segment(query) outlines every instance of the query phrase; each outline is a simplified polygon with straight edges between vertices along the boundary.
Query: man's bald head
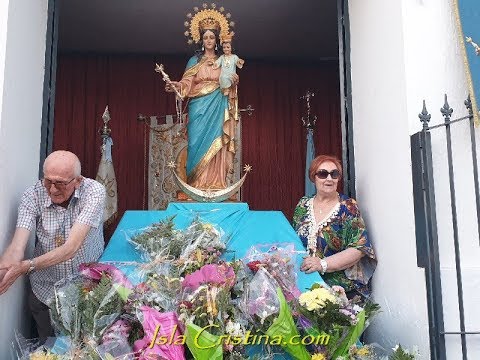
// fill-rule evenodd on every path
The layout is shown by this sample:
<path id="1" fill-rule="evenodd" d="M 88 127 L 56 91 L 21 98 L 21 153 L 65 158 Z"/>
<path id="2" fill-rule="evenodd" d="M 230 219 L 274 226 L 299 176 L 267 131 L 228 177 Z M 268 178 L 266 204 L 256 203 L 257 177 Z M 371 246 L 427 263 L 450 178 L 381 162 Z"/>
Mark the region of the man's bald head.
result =
<path id="1" fill-rule="evenodd" d="M 77 156 L 73 153 L 68 151 L 62 150 L 52 152 L 46 159 L 43 166 L 43 170 L 44 174 L 47 172 L 52 172 L 65 174 L 68 176 L 77 177 L 81 175 L 81 165 L 80 161 Z"/>

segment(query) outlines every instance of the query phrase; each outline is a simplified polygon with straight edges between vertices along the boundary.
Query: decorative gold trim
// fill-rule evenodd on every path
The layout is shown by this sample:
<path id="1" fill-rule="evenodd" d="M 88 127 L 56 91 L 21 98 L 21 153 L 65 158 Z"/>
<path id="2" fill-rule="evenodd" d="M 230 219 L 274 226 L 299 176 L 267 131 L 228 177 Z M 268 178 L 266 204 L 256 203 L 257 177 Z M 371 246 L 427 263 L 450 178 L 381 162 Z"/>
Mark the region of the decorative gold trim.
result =
<path id="1" fill-rule="evenodd" d="M 203 86 L 202 87 L 199 91 L 190 93 L 189 97 L 192 98 L 201 97 L 209 94 L 213 92 L 217 89 L 219 88 L 219 83 L 215 81 L 212 81 L 208 82 L 204 82 L 205 85 Z"/>
<path id="2" fill-rule="evenodd" d="M 192 199 L 201 202 L 220 202 L 230 198 L 232 196 L 239 191 L 245 180 L 247 175 L 253 168 L 249 165 L 244 165 L 244 174 L 241 179 L 234 184 L 226 188 L 217 191 L 207 190 L 203 190 L 197 189 L 190 185 L 182 181 L 182 180 L 178 175 L 176 171 L 176 165 L 172 160 L 167 166 L 170 168 L 173 174 L 175 182 L 176 182 L 180 189 Z"/>
<path id="3" fill-rule="evenodd" d="M 182 77 L 186 77 L 193 76 L 198 73 L 199 68 L 203 63 L 205 61 L 200 60 L 198 63 L 191 67 L 185 70 L 185 71 Z"/>
<path id="4" fill-rule="evenodd" d="M 467 82 L 471 99 L 474 121 L 475 126 L 479 126 L 480 124 L 479 114 L 476 99 L 474 88 L 472 80 L 472 76 L 469 65 L 466 47 L 463 30 L 461 22 L 458 4 L 458 0 L 453 0 L 454 2 L 455 24 L 456 22 L 457 31 L 459 39 L 462 49 L 463 60 L 466 73 L 467 77 Z"/>
<path id="5" fill-rule="evenodd" d="M 200 170 L 201 170 L 207 166 L 207 165 L 210 161 L 218 152 L 222 147 L 223 146 L 222 141 L 222 137 L 217 137 L 213 142 L 211 146 L 205 155 L 202 159 L 195 167 L 192 171 L 192 175 L 188 177 L 187 182 L 191 183 L 196 180 L 196 179 L 200 174 Z"/>

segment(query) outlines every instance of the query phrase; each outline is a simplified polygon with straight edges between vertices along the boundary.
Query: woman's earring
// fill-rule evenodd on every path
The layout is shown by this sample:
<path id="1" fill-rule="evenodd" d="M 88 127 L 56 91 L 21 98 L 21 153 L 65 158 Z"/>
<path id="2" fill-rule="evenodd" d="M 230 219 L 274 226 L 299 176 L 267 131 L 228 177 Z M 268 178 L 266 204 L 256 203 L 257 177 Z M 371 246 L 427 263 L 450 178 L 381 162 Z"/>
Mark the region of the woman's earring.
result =
<path id="1" fill-rule="evenodd" d="M 219 50 L 218 49 L 218 45 L 216 43 L 215 47 L 215 51 Z"/>
<path id="2" fill-rule="evenodd" d="M 204 45 L 202 45 L 202 51 L 204 51 Z"/>

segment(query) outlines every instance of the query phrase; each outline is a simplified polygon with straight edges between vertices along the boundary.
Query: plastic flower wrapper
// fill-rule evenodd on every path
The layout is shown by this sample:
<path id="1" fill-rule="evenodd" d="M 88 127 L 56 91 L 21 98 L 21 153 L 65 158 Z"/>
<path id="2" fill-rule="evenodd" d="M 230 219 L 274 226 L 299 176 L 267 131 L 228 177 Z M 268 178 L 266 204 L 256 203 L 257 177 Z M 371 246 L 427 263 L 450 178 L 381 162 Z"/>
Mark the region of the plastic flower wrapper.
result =
<path id="1" fill-rule="evenodd" d="M 266 332 L 270 339 L 279 339 L 280 341 L 279 345 L 289 354 L 295 359 L 301 360 L 304 359 L 306 360 L 311 358 L 311 357 L 304 345 L 300 344 L 291 340 L 295 339 L 299 339 L 300 336 L 293 319 L 290 309 L 280 288 L 277 288 L 277 294 L 279 299 L 280 307 L 278 315 Z"/>
<path id="2" fill-rule="evenodd" d="M 174 215 L 161 221 L 153 224 L 145 228 L 125 230 L 124 233 L 128 241 L 141 253 L 145 261 L 151 261 L 158 257 L 163 257 L 178 258 L 183 250 L 187 245 L 188 239 L 183 236 L 183 232 L 175 229 L 175 226 L 173 221 Z"/>
<path id="3" fill-rule="evenodd" d="M 104 274 L 108 275 L 116 286 L 121 286 L 127 289 L 133 289 L 133 286 L 129 279 L 125 276 L 123 272 L 118 269 L 117 267 L 112 264 L 96 263 L 84 263 L 79 265 L 79 272 L 85 277 L 99 282 Z"/>
<path id="4" fill-rule="evenodd" d="M 276 315 L 280 309 L 280 303 L 277 294 L 277 287 L 279 286 L 275 279 L 263 268 L 259 268 L 249 284 L 247 286 L 241 300 L 240 307 L 241 309 L 253 325 L 257 328 L 265 330 L 271 325 Z"/>
<path id="5" fill-rule="evenodd" d="M 132 326 L 128 320 L 121 318 L 114 322 L 104 333 L 101 340 L 101 345 L 96 346 L 96 350 L 102 360 L 116 359 L 129 360 L 134 360 L 134 354 L 129 342 L 129 338 Z"/>
<path id="6" fill-rule="evenodd" d="M 170 261 L 166 261 L 157 263 L 153 262 L 147 264 L 140 264 L 137 271 L 143 273 L 137 277 L 143 278 L 143 282 L 139 283 L 133 290 L 128 299 L 127 312 L 134 314 L 141 306 L 145 305 L 153 308 L 161 312 L 170 311 L 176 311 L 181 291 L 181 280 L 178 276 L 178 272 L 174 263 Z"/>
<path id="7" fill-rule="evenodd" d="M 181 319 L 186 323 L 191 322 L 201 327 L 213 325 L 212 329 L 219 334 L 224 334 L 224 320 L 230 316 L 232 306 L 231 301 L 230 289 L 235 284 L 235 274 L 232 267 L 225 263 L 220 264 L 209 264 L 204 266 L 199 270 L 186 276 L 182 283 L 183 291 L 180 306 Z"/>
<path id="8" fill-rule="evenodd" d="M 363 308 L 347 299 L 343 288 L 336 286 L 332 288 L 318 284 L 314 284 L 310 290 L 301 294 L 298 300 L 299 304 L 298 310 L 299 314 L 297 323 L 307 334 L 316 338 L 321 338 L 323 342 L 314 346 L 314 352 L 325 353 L 328 358 L 335 358 L 348 355 L 350 348 L 355 345 L 365 328 L 365 320 L 379 309 L 376 304 L 370 304 Z"/>
<path id="9" fill-rule="evenodd" d="M 219 287 L 224 287 L 230 289 L 235 283 L 235 273 L 233 269 L 229 264 L 225 263 L 218 264 L 208 264 L 203 266 L 198 270 L 190 274 L 186 275 L 182 283 L 183 288 L 196 290 L 200 285 L 204 284 L 208 284 Z"/>
<path id="10" fill-rule="evenodd" d="M 223 359 L 223 345 L 220 340 L 220 336 L 225 335 L 227 320 L 231 320 L 234 313 L 234 308 L 231 302 L 231 288 L 234 286 L 236 277 L 232 266 L 227 263 L 221 263 L 217 264 L 208 264 L 196 271 L 186 276 L 182 283 L 183 292 L 180 307 L 180 318 L 186 325 L 186 343 L 195 359 Z"/>
<path id="11" fill-rule="evenodd" d="M 195 360 L 223 360 L 223 350 L 219 335 L 215 335 L 211 333 L 204 327 L 197 326 L 192 322 L 188 322 L 186 325 L 186 343 Z"/>
<path id="12" fill-rule="evenodd" d="M 373 345 L 356 344 L 351 346 L 348 352 L 348 359 L 351 360 L 376 360 L 378 359 L 376 349 L 377 348 Z"/>
<path id="13" fill-rule="evenodd" d="M 292 339 L 300 338 L 289 307 L 279 286 L 275 279 L 267 272 L 265 268 L 260 267 L 247 288 L 242 299 L 241 306 L 242 311 L 250 318 L 256 329 L 261 331 L 268 335 L 269 344 L 280 346 L 295 359 L 310 359 L 310 355 L 302 344 L 294 345 Z"/>
<path id="14" fill-rule="evenodd" d="M 27 339 L 16 330 L 15 329 L 14 336 L 14 341 L 12 341 L 12 349 L 11 347 L 12 354 L 12 358 L 20 360 L 29 360 L 31 356 L 36 356 L 41 359 L 40 355 L 48 354 L 48 347 L 41 345 L 38 341 L 38 339 Z M 44 359 L 48 359 L 48 357 L 44 357 Z M 52 360 L 56 358 L 51 357 Z"/>
<path id="15" fill-rule="evenodd" d="M 179 257 L 181 263 L 183 262 L 182 272 L 191 272 L 196 270 L 206 264 L 216 262 L 226 248 L 224 239 L 225 235 L 223 231 L 212 224 L 203 221 L 197 217 L 182 233 L 187 240 L 188 245 L 184 248 Z M 193 264 L 194 268 L 191 268 Z"/>
<path id="16" fill-rule="evenodd" d="M 103 333 L 118 317 L 122 311 L 124 305 L 124 301 L 121 294 L 118 290 L 118 286 L 114 283 L 109 275 L 103 274 L 99 282 L 87 278 L 80 274 L 75 275 L 75 276 L 63 279 L 55 284 L 54 289 L 55 289 L 53 302 L 50 307 L 52 320 L 56 333 L 69 336 L 72 340 L 75 347 L 79 347 L 82 343 L 94 345 Z"/>
<path id="17" fill-rule="evenodd" d="M 243 260 L 252 271 L 255 272 L 261 267 L 265 268 L 279 284 L 287 300 L 290 301 L 296 298 L 300 295 L 300 292 L 296 285 L 296 270 L 295 268 L 297 251 L 294 250 L 294 244 L 281 244 L 279 245 L 255 245 L 250 248 Z"/>
<path id="18" fill-rule="evenodd" d="M 185 351 L 184 349 L 185 337 L 182 333 L 176 312 L 167 312 L 161 313 L 151 307 L 143 306 L 140 310 L 138 317 L 142 324 L 144 332 L 144 337 L 136 341 L 134 345 L 135 353 L 139 354 L 139 360 L 146 360 L 158 358 L 170 360 L 181 360 L 185 359 Z"/>

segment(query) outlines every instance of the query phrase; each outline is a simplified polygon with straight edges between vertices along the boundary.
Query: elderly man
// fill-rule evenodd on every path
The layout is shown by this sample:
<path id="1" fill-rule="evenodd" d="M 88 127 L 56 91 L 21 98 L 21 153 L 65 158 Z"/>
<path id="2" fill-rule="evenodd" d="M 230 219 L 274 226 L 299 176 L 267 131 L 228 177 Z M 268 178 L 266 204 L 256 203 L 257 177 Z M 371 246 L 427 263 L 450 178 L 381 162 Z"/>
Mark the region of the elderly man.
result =
<path id="1" fill-rule="evenodd" d="M 104 186 L 94 180 L 82 177 L 80 161 L 76 155 L 67 151 L 55 151 L 46 158 L 43 168 L 44 177 L 24 192 L 19 207 L 16 228 L 12 241 L 0 259 L 0 294 L 5 293 L 14 282 L 23 274 L 30 274 L 31 291 L 29 295 L 29 305 L 36 323 L 41 342 L 54 334 L 50 321 L 48 304 L 54 293 L 54 283 L 77 272 L 80 263 L 97 261 L 103 252 L 104 244 L 102 221 L 106 194 Z M 33 258 L 24 259 L 24 253 L 31 231 L 36 227 L 36 243 Z"/>

